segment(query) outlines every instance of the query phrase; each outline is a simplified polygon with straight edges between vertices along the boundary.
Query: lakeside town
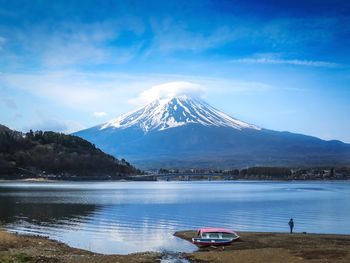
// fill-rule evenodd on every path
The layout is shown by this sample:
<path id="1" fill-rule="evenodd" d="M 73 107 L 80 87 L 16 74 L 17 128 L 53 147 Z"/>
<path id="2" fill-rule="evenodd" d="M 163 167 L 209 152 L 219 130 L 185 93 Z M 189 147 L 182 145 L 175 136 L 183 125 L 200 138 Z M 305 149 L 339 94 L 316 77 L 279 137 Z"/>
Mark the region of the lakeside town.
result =
<path id="1" fill-rule="evenodd" d="M 235 169 L 161 169 L 145 171 L 148 177 L 153 176 L 158 180 L 213 180 L 350 180 L 350 167 L 318 167 L 298 168 L 276 167 L 249 167 L 251 168 Z"/>

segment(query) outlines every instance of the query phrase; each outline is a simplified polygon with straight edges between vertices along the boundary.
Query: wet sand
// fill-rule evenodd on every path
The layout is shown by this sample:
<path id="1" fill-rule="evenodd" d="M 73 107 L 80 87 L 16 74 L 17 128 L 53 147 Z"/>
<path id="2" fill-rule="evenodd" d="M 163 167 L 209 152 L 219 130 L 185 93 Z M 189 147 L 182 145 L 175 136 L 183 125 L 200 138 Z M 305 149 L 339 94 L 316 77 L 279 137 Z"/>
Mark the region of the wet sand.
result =
<path id="1" fill-rule="evenodd" d="M 161 257 L 160 253 L 149 252 L 145 253 L 138 253 L 126 255 L 103 255 L 80 249 L 72 248 L 62 243 L 42 237 L 33 236 L 17 235 L 0 230 L 0 263 L 20 263 L 24 262 L 33 263 L 59 263 L 63 262 L 72 263 L 82 263 L 84 262 L 89 263 L 93 262 L 110 263 L 114 262 L 125 263 L 139 263 L 158 262 Z"/>
<path id="2" fill-rule="evenodd" d="M 238 232 L 241 238 L 231 244 L 231 245 L 223 247 L 207 247 L 201 248 L 196 252 L 183 255 L 192 262 L 205 262 L 256 263 L 260 262 L 277 263 L 312 262 L 320 262 L 324 263 L 329 262 L 350 262 L 350 235 L 301 234 L 272 233 Z M 182 238 L 190 242 L 192 237 L 196 236 L 196 231 L 182 231 L 175 233 L 175 236 Z"/>

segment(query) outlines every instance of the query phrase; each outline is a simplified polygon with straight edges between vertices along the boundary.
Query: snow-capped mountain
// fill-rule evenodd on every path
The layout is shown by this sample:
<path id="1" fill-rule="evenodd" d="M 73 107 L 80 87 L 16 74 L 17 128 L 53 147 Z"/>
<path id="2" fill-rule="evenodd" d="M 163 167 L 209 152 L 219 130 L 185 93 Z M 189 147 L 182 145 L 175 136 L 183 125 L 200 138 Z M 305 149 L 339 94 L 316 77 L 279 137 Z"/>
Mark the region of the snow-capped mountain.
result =
<path id="1" fill-rule="evenodd" d="M 185 125 L 190 124 L 198 124 L 206 126 L 229 127 L 240 130 L 242 129 L 249 128 L 258 130 L 261 129 L 255 126 L 233 118 L 222 112 L 214 108 L 199 98 L 191 98 L 187 96 L 179 96 L 177 97 L 157 99 L 149 104 L 129 113 L 122 115 L 116 119 L 110 121 L 103 125 L 100 129 L 101 130 L 113 127 L 123 129 L 133 127 L 139 127 L 146 133 L 153 130 L 157 130 L 160 131 Z"/>
<path id="2" fill-rule="evenodd" d="M 125 158 L 141 168 L 179 167 L 238 167 L 260 165 L 286 165 L 290 166 L 350 164 L 350 145 L 337 141 L 325 141 L 315 137 L 298 134 L 268 130 L 236 119 L 212 107 L 201 99 L 184 96 L 158 99 L 145 106 L 110 121 L 85 130 L 80 131 L 74 134 L 93 143 L 104 151 L 119 158 Z"/>

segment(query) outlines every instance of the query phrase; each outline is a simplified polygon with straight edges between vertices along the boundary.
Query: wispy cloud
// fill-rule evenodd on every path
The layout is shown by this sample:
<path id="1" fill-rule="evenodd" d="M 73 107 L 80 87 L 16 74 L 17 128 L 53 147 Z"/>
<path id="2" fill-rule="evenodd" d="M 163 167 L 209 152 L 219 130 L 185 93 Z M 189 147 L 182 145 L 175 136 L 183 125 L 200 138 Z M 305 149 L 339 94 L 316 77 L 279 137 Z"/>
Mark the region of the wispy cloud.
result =
<path id="1" fill-rule="evenodd" d="M 90 21 L 85 23 L 74 21 L 61 21 L 53 25 L 44 23 L 12 28 L 0 27 L 0 49 L 5 46 L 3 55 L 8 64 L 12 62 L 16 67 L 20 66 L 24 68 L 34 66 L 46 69 L 51 68 L 56 69 L 103 65 L 113 66 L 126 63 L 135 60 L 151 60 L 155 56 L 164 55 L 163 59 L 171 58 L 176 59 L 176 51 L 184 51 L 195 54 L 211 50 L 214 58 L 218 55 L 227 59 L 232 55 L 243 51 L 247 56 L 263 50 L 296 50 L 313 52 L 309 47 L 317 39 L 317 50 L 332 42 L 339 31 L 337 18 L 323 19 L 301 19 L 295 18 L 273 19 L 261 22 L 234 17 L 226 18 L 225 22 L 201 23 L 162 16 L 143 19 L 138 17 L 127 16 L 114 19 L 110 17 L 100 21 Z M 334 67 L 338 64 L 332 62 L 291 59 L 256 59 L 248 57 L 236 61 L 242 63 L 252 63 L 288 64 L 321 67 Z M 180 59 L 191 60 L 190 56 Z"/>
<path id="2" fill-rule="evenodd" d="M 305 60 L 293 59 L 284 59 L 264 58 L 241 58 L 243 59 L 239 59 L 231 60 L 232 63 L 254 64 L 281 64 L 290 65 L 303 66 L 320 67 L 324 67 L 331 68 L 340 67 L 341 65 L 337 63 L 324 61 Z"/>
<path id="3" fill-rule="evenodd" d="M 45 24 L 34 24 L 11 28 L 0 26 L 0 52 L 5 43 L 9 43 L 7 48 L 3 50 L 3 55 L 15 61 L 14 66 L 26 67 L 28 65 L 45 68 L 81 67 L 87 65 L 112 64 L 118 64 L 127 62 L 134 58 L 142 47 L 142 41 L 132 41 L 125 45 L 110 44 L 118 41 L 123 43 L 123 34 L 131 34 L 136 40 L 143 33 L 144 27 L 137 17 L 124 17 L 117 20 L 109 18 L 100 22 L 96 22 L 82 23 L 74 21 L 60 21 L 53 26 L 49 23 Z"/>
<path id="4" fill-rule="evenodd" d="M 67 71 L 61 72 L 49 72 L 33 73 L 3 74 L 2 79 L 3 84 L 12 89 L 23 90 L 28 92 L 33 95 L 55 101 L 64 105 L 75 105 L 78 107 L 92 102 L 101 99 L 101 91 L 98 90 L 102 86 L 92 87 L 93 83 L 88 83 L 84 77 L 78 74 L 71 74 Z"/>
<path id="5" fill-rule="evenodd" d="M 107 113 L 102 111 L 97 111 L 99 112 L 95 112 L 94 111 L 93 116 L 99 118 L 103 117 L 107 115 Z"/>
<path id="6" fill-rule="evenodd" d="M 37 107 L 37 104 L 32 104 L 28 105 L 25 101 L 24 105 L 18 105 L 19 108 L 14 110 L 8 109 L 2 109 L 0 104 L 0 123 L 5 125 L 13 129 L 20 131 L 26 132 L 30 130 L 54 131 L 68 134 L 88 127 L 84 125 L 84 121 L 76 116 L 77 112 L 68 111 L 68 116 L 64 110 L 55 110 L 41 105 Z"/>
<path id="7" fill-rule="evenodd" d="M 4 92 L 0 91 L 0 105 L 3 106 L 4 106 L 10 109 L 15 110 L 17 109 L 17 105 L 15 101 L 7 96 Z"/>
<path id="8" fill-rule="evenodd" d="M 248 29 L 241 26 L 237 26 L 233 27 L 228 25 L 215 26 L 204 30 L 203 29 L 196 31 L 190 29 L 188 24 L 180 23 L 169 18 L 163 19 L 152 19 L 151 26 L 153 34 L 152 43 L 149 52 L 168 52 L 180 50 L 184 50 L 198 52 L 219 46 L 232 41 L 244 35 L 248 34 Z"/>
<path id="9" fill-rule="evenodd" d="M 52 131 L 59 132 L 67 134 L 70 134 L 86 128 L 87 127 L 81 124 L 82 123 L 67 120 L 63 121 L 64 120 L 42 120 L 42 121 L 35 123 L 33 123 L 28 127 L 21 128 L 22 131 L 27 131 L 31 129 L 33 130 Z"/>
<path id="10" fill-rule="evenodd" d="M 112 21 L 108 22 L 95 24 L 81 25 L 72 25 L 64 27 L 64 30 L 58 31 L 50 37 L 47 40 L 42 53 L 42 64 L 47 67 L 68 66 L 74 66 L 88 63 L 89 65 L 104 64 L 115 64 L 126 63 L 136 56 L 142 46 L 142 43 L 131 43 L 126 46 L 112 46 L 107 43 L 118 40 L 124 31 L 130 32 L 134 34 L 134 28 L 131 28 L 126 25 Z"/>
<path id="11" fill-rule="evenodd" d="M 91 112 L 91 107 L 103 109 L 108 112 L 116 112 L 116 105 L 126 105 L 129 101 L 131 104 L 146 102 L 160 96 L 177 95 L 181 93 L 202 95 L 205 96 L 211 93 L 230 93 L 265 92 L 271 90 L 271 86 L 265 83 L 253 81 L 243 81 L 221 78 L 214 78 L 201 76 L 185 75 L 163 74 L 138 74 L 106 73 L 102 72 L 86 73 L 70 70 L 64 70 L 60 71 L 42 71 L 30 73 L 11 73 L 2 74 L 0 81 L 0 85 L 10 89 L 28 92 L 30 94 L 42 98 L 55 105 L 66 106 L 82 111 Z"/>
<path id="12" fill-rule="evenodd" d="M 317 52 L 321 49 L 327 48 L 335 39 L 338 33 L 343 31 L 338 25 L 347 22 L 340 18 L 335 17 L 323 18 L 314 17 L 300 18 L 293 18 L 287 17 L 264 20 L 262 21 L 254 19 L 249 20 L 238 17 L 222 18 L 227 19 L 225 23 L 219 23 L 214 19 L 210 25 L 205 24 L 197 26 L 186 21 L 178 21 L 172 18 L 167 17 L 151 18 L 151 27 L 153 36 L 150 40 L 151 44 L 149 49 L 145 52 L 153 54 L 158 52 L 169 53 L 179 51 L 190 51 L 196 53 L 212 49 L 219 53 L 223 52 L 223 56 L 228 47 L 230 54 L 242 51 L 249 52 L 257 52 L 268 49 L 275 50 L 293 51 L 298 50 L 298 54 L 307 51 L 310 53 Z M 317 39 L 317 45 L 314 49 L 309 48 L 314 45 Z M 233 49 L 238 46 L 239 51 Z M 330 63 L 330 62 L 319 61 L 319 62 Z M 226 46 L 231 44 L 231 48 Z"/>
<path id="13" fill-rule="evenodd" d="M 39 108 L 34 110 L 36 116 L 36 120 L 32 121 L 29 126 L 20 127 L 20 130 L 25 131 L 31 130 L 53 131 L 69 134 L 86 128 L 86 126 L 85 126 L 79 122 L 67 119 L 63 119 L 55 114 L 51 113 L 44 109 Z"/>

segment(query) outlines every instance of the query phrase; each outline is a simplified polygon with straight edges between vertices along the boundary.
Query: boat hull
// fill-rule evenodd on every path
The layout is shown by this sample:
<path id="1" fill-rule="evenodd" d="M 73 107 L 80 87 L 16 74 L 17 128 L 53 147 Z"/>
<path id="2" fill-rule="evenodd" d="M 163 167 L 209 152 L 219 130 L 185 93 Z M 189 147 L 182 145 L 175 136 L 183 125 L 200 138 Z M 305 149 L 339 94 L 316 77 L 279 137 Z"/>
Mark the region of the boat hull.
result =
<path id="1" fill-rule="evenodd" d="M 192 238 L 192 242 L 197 245 L 204 246 L 220 246 L 228 245 L 232 243 L 234 239 L 233 238 L 229 239 L 224 239 L 206 238 Z"/>

